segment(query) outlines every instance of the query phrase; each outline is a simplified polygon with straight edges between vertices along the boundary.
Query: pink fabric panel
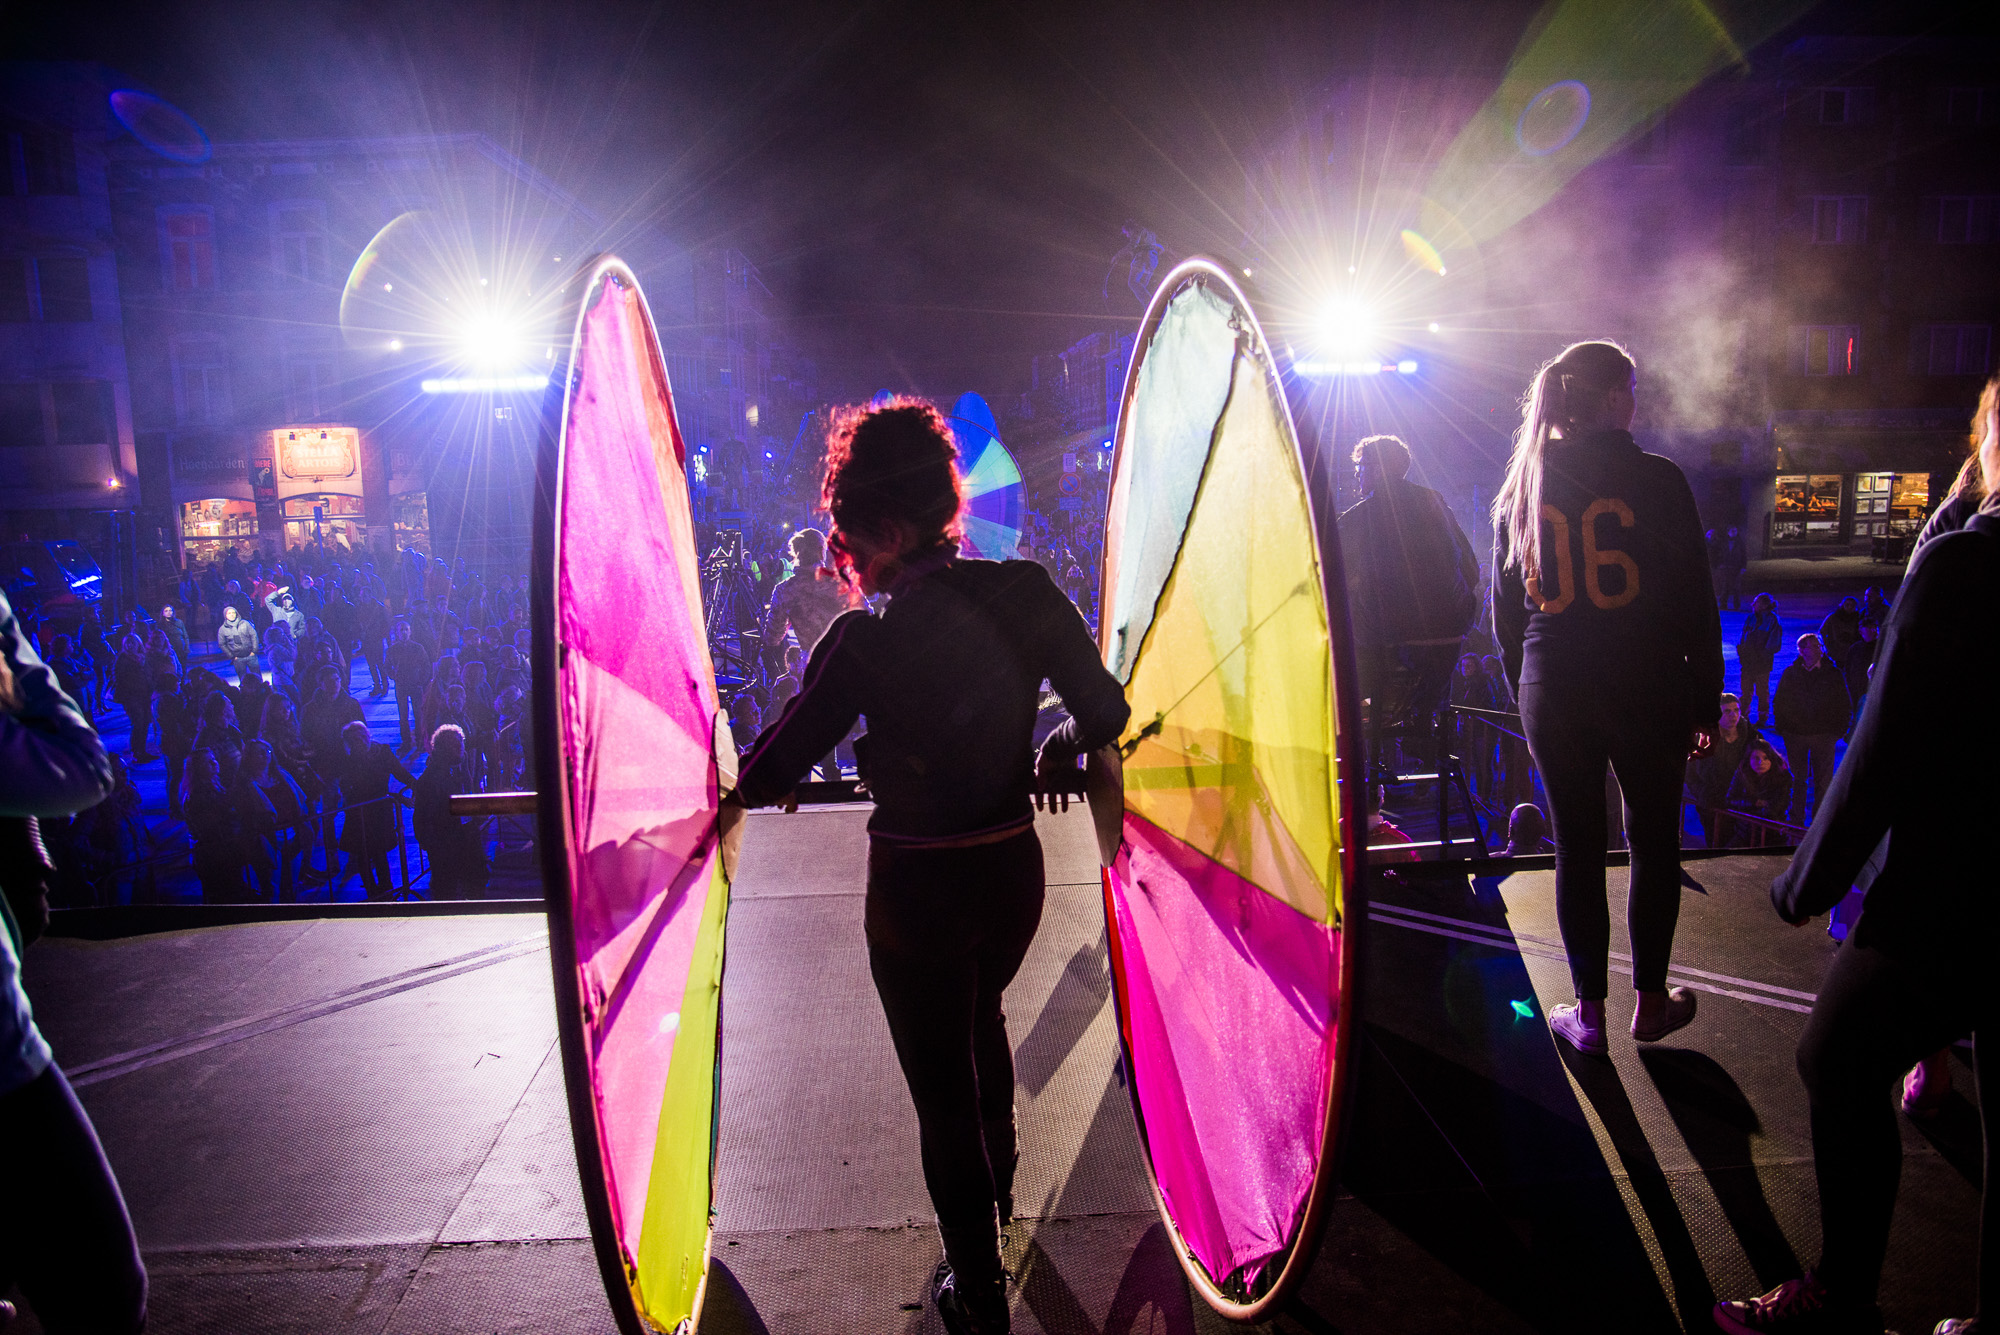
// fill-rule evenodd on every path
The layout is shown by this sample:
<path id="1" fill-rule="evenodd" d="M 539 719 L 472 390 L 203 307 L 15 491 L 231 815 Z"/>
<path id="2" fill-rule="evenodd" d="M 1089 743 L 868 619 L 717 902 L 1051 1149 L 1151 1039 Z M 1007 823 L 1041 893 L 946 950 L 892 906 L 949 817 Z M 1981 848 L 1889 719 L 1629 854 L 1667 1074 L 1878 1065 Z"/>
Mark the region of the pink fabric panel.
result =
<path id="1" fill-rule="evenodd" d="M 558 630 L 567 651 L 562 688 L 579 842 L 586 851 L 648 837 L 667 862 L 694 859 L 710 831 L 716 796 L 708 763 L 717 702 L 696 581 L 682 554 L 692 552 L 691 521 L 671 423 L 635 293 L 606 279 L 602 296 L 583 318 L 579 372 L 569 405 L 562 479 Z M 633 926 L 664 887 L 657 881 L 597 877 L 577 880 L 574 908 L 580 962 L 589 962 Z M 626 963 L 617 959 L 598 970 L 614 980 Z"/>
<path id="2" fill-rule="evenodd" d="M 600 1029 L 595 1063 L 599 1118 L 612 1189 L 613 1208 L 627 1244 L 637 1244 L 658 1134 L 660 1109 L 670 1066 L 688 970 L 708 895 L 714 892 L 715 879 L 709 860 L 685 865 L 650 923 L 648 957 L 661 965 L 636 972 L 630 991 L 619 996 Z"/>
<path id="3" fill-rule="evenodd" d="M 1338 966 L 1338 935 L 1129 811 L 1124 820 L 1125 845 L 1109 875 L 1126 975 L 1124 986 L 1136 1085 L 1154 1172 L 1178 1228 L 1202 1264 L 1218 1281 L 1243 1268 L 1251 1275 L 1284 1247 L 1299 1222 L 1317 1168 L 1324 1129 Z"/>

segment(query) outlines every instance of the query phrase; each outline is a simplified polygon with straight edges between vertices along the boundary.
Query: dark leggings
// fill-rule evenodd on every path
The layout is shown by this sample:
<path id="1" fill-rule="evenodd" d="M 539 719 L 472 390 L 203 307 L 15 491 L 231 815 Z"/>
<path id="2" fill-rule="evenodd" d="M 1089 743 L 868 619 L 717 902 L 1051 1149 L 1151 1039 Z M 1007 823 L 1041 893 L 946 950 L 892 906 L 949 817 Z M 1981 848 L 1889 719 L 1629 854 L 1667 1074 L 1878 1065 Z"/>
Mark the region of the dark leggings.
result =
<path id="1" fill-rule="evenodd" d="M 972 1282 L 999 1275 L 996 1200 L 1010 1198 L 1017 1151 L 1013 1114 L 1014 1072 L 1001 995 L 1017 972 L 1039 925 L 1044 899 L 1044 864 L 1040 843 L 1032 828 L 1004 842 L 961 849 L 912 849 L 872 842 L 865 914 L 871 971 L 918 1118 L 924 1175 L 953 1268 Z"/>
<path id="2" fill-rule="evenodd" d="M 125 1204 L 92 1125 L 60 1070 L 53 1064 L 35 1080 L 0 1097 L 0 1144 L 8 1147 L 5 1208 L 0 1210 L 0 1294 L 17 1281 L 45 1331 L 58 1335 L 74 1332 L 115 1335 L 144 1329 L 147 1280 Z"/>
<path id="3" fill-rule="evenodd" d="M 1798 1046 L 1798 1068 L 1808 1093 L 1822 1223 L 1823 1251 L 1817 1274 L 1830 1290 L 1852 1301 L 1870 1305 L 1876 1300 L 1898 1187 L 1903 1151 L 1892 1092 L 1909 1067 L 1971 1031 L 1978 1038 L 1989 1003 L 1979 1004 L 1990 962 L 1894 955 L 1856 942 L 1866 934 L 1866 918 L 1837 952 Z M 2000 1269 L 1994 1268 L 2000 1244 L 1992 1161 L 2000 1119 L 2000 1089 L 1986 1090 L 1980 1059 L 1980 1107 L 1987 1153 L 1978 1257 L 1980 1306 L 1989 1294 L 2000 1294 Z"/>
<path id="4" fill-rule="evenodd" d="M 1519 704 L 1532 756 L 1541 773 L 1555 843 L 1557 915 L 1578 999 L 1603 1000 L 1608 994 L 1609 918 L 1605 877 L 1608 830 L 1605 773 L 1608 762 L 1623 792 L 1630 857 L 1627 914 L 1637 991 L 1664 990 L 1680 903 L 1680 824 L 1688 730 L 1668 702 L 1680 699 L 1678 690 L 1623 691 L 1523 683 Z"/>

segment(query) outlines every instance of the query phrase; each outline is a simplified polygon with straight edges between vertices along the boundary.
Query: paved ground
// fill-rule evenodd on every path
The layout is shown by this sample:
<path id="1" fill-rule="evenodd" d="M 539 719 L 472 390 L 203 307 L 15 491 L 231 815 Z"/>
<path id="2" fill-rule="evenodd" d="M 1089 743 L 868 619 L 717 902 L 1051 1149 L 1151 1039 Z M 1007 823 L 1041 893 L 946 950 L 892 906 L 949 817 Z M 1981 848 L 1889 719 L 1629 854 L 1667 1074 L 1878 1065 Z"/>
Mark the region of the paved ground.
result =
<path id="1" fill-rule="evenodd" d="M 582 1211 L 561 1090 L 542 922 L 531 915 L 251 924 L 100 943 L 49 940 L 29 952 L 27 982 L 61 1060 L 74 1075 L 125 1186 L 153 1276 L 155 1333 L 610 1333 Z M 1546 872 L 1475 885 L 1459 880 L 1384 884 L 1365 926 L 1364 1012 L 1349 1163 L 1316 1268 L 1274 1332 L 1703 1330 L 1708 1304 L 1785 1278 L 1818 1252 L 1805 1108 L 1789 1055 L 1831 946 L 1822 932 L 1779 925 L 1761 892 L 1774 862 L 1747 857 L 1692 865 L 1677 953 L 1682 980 L 1705 990 L 1696 1026 L 1644 1054 L 1619 1041 L 1609 1062 L 1563 1059 L 1541 1016 L 1567 993 Z M 862 810 L 753 816 L 731 921 L 715 1267 L 705 1333 L 937 1332 L 922 1293 L 938 1249 L 917 1167 L 915 1128 L 867 979 L 861 938 Z M 1045 927 L 1008 1001 L 1019 1072 L 1024 1158 L 1009 1258 L 1018 1275 L 1015 1330 L 1069 1335 L 1223 1331 L 1183 1282 L 1152 1208 L 1117 1066 L 1093 851 L 1082 811 L 1042 819 L 1052 881 Z M 1905 1333 L 1969 1310 L 1979 1151 L 1974 1107 L 1958 1094 L 1934 1127 L 1905 1126 L 1905 1181 L 1885 1301 Z"/>

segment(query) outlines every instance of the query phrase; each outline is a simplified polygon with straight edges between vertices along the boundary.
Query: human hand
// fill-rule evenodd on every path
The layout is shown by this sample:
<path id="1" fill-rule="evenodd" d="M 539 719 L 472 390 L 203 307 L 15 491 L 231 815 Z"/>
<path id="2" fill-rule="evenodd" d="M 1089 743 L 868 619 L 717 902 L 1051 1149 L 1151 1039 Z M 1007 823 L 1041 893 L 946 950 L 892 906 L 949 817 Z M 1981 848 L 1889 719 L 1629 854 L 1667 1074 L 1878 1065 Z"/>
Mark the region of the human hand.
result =
<path id="1" fill-rule="evenodd" d="M 1080 775 L 1075 758 L 1045 744 L 1035 761 L 1034 803 L 1037 810 L 1067 811 L 1071 794 L 1077 792 Z"/>
<path id="2" fill-rule="evenodd" d="M 1692 733 L 1690 745 L 1689 759 L 1697 759 L 1703 757 L 1712 749 L 1714 742 L 1714 733 L 1696 728 Z"/>

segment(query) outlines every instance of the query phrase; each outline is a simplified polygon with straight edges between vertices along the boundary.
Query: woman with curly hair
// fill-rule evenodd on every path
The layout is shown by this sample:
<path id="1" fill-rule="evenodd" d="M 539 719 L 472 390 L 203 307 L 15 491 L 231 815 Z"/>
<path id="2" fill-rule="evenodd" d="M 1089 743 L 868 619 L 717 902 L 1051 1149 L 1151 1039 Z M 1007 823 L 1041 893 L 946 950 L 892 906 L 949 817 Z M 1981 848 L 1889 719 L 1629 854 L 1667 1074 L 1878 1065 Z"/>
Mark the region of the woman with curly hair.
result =
<path id="1" fill-rule="evenodd" d="M 832 517 L 831 551 L 842 577 L 863 596 L 887 595 L 881 612 L 857 608 L 836 618 L 812 651 L 797 692 L 748 752 L 735 799 L 752 807 L 780 802 L 862 716 L 868 731 L 854 744 L 862 779 L 874 799 L 865 916 L 871 971 L 917 1113 L 925 1177 L 945 1247 L 933 1295 L 948 1331 L 985 1335 L 1009 1329 L 997 1227 L 1010 1218 L 1017 1146 L 1013 1113 L 1014 1074 L 1001 1000 L 1032 942 L 1043 907 L 1044 871 L 1033 808 L 1083 753 L 1116 740 L 1130 713 L 1120 686 L 1104 668 L 1079 613 L 1038 564 L 961 559 L 957 551 L 961 495 L 952 440 L 939 411 L 921 400 L 902 398 L 836 415 L 821 502 Z M 1071 714 L 1035 756 L 1031 738 L 1042 679 L 1055 687 Z"/>

